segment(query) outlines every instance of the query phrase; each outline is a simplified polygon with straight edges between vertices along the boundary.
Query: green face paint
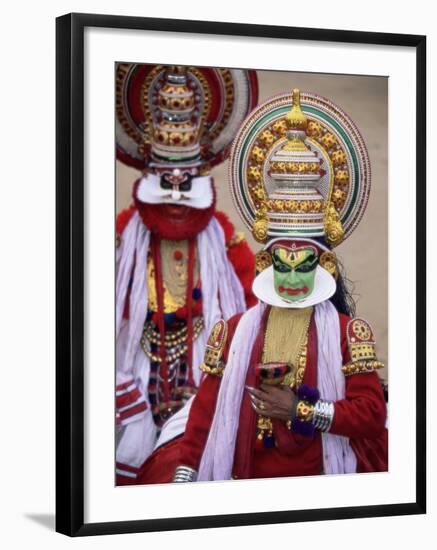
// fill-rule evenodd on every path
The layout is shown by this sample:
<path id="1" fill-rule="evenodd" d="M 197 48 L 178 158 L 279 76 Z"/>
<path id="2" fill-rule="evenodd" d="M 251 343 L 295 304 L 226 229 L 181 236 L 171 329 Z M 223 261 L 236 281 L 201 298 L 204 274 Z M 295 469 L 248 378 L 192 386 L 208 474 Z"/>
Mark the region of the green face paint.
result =
<path id="1" fill-rule="evenodd" d="M 310 295 L 314 288 L 315 274 L 318 263 L 318 258 L 317 254 L 313 248 L 308 248 L 300 249 L 296 251 L 281 247 L 276 247 L 272 253 L 275 292 L 283 299 L 289 301 L 295 301 L 300 300 Z"/>

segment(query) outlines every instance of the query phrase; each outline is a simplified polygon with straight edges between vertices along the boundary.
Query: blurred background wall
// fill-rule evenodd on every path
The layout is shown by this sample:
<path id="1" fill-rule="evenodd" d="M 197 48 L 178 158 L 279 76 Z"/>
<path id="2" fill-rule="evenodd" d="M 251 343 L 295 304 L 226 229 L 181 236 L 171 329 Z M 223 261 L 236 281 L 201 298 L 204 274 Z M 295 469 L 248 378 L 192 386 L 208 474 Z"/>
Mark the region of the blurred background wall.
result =
<path id="1" fill-rule="evenodd" d="M 382 77 L 319 74 L 269 71 L 258 71 L 259 87 L 259 102 L 263 102 L 271 96 L 289 92 L 295 87 L 324 96 L 333 101 L 354 120 L 362 134 L 368 149 L 371 164 L 372 182 L 369 203 L 361 223 L 347 240 L 336 248 L 336 252 L 344 265 L 346 274 L 353 284 L 358 315 L 369 321 L 374 330 L 379 358 L 387 364 L 388 328 L 388 182 L 388 160 L 387 156 L 388 116 L 387 104 L 388 96 L 388 78 Z M 228 161 L 212 170 L 218 193 L 218 209 L 226 211 L 237 230 L 243 230 L 254 251 L 260 250 L 260 246 L 242 224 L 233 205 L 228 187 Z M 140 176 L 139 172 L 117 161 L 116 172 L 116 198 L 118 211 L 130 205 L 132 184 Z M 380 374 L 387 379 L 387 369 Z"/>

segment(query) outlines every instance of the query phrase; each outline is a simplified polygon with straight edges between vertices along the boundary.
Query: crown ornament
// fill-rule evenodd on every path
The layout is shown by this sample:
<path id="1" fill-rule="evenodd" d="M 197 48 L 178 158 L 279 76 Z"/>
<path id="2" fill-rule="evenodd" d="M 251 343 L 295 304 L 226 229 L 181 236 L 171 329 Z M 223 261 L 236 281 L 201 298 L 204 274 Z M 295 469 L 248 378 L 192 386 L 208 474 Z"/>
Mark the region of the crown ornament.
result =
<path id="1" fill-rule="evenodd" d="M 308 124 L 308 120 L 301 110 L 300 99 L 300 92 L 296 87 L 292 92 L 292 107 L 289 113 L 284 117 L 288 127 L 287 136 L 291 143 L 289 143 L 292 148 L 294 142 L 299 142 L 302 148 L 307 149 L 304 144 L 302 138 L 306 135 L 306 131 Z"/>
<path id="2" fill-rule="evenodd" d="M 268 160 L 269 164 L 269 173 L 271 177 L 275 182 L 277 186 L 277 193 L 281 192 L 285 195 L 292 195 L 295 190 L 300 188 L 307 189 L 311 187 L 316 188 L 321 176 L 321 167 L 317 154 L 308 147 L 305 142 L 307 135 L 306 131 L 308 124 L 308 120 L 301 110 L 300 101 L 300 92 L 297 88 L 292 91 L 292 108 L 284 118 L 287 128 L 285 135 L 285 140 L 281 137 L 279 141 L 284 143 L 275 154 Z"/>
<path id="3" fill-rule="evenodd" d="M 187 81 L 187 68 L 180 66 L 171 66 L 165 73 L 165 83 L 158 91 L 158 105 L 153 117 L 151 116 L 152 135 L 151 150 L 155 161 L 180 162 L 186 161 L 198 164 L 200 163 L 200 140 L 202 128 L 202 115 L 196 107 L 193 89 L 189 88 Z"/>
<path id="4" fill-rule="evenodd" d="M 328 202 L 325 208 L 324 227 L 326 240 L 333 248 L 339 244 L 343 241 L 345 233 L 343 226 L 341 222 L 340 217 L 332 202 Z"/>
<path id="5" fill-rule="evenodd" d="M 235 139 L 230 158 L 230 177 L 231 193 L 238 211 L 258 242 L 265 242 L 272 238 L 289 236 L 306 238 L 323 237 L 331 247 L 337 246 L 350 234 L 360 221 L 366 207 L 370 186 L 370 165 L 364 142 L 355 124 L 341 109 L 325 98 L 294 88 L 291 93 L 275 97 L 260 105 L 247 117 Z"/>

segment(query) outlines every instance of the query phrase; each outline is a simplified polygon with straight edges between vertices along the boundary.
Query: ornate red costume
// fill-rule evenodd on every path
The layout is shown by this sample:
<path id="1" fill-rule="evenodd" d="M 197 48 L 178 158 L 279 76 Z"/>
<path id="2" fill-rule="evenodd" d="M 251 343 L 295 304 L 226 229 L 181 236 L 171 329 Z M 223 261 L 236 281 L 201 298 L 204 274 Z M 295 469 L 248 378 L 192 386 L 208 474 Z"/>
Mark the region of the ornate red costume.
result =
<path id="1" fill-rule="evenodd" d="M 312 438 L 292 432 L 284 421 L 273 419 L 274 448 L 266 448 L 262 439 L 257 438 L 257 416 L 251 405 L 250 395 L 246 393 L 242 399 L 232 479 L 279 477 L 322 474 L 323 468 L 321 433 L 316 432 Z M 386 406 L 380 380 L 376 372 L 372 371 L 347 375 L 345 397 L 335 403 L 335 415 L 330 429 L 330 433 L 350 438 L 351 445 L 357 458 L 357 472 L 388 471 L 386 416 Z M 197 472 L 211 426 L 222 376 L 207 374 L 203 380 L 192 405 L 184 436 L 155 451 L 145 465 L 137 482 L 146 484 L 171 482 L 176 466 L 182 464 L 191 468 Z M 317 329 L 313 318 L 309 326 L 305 372 L 301 383 L 311 386 L 317 386 Z M 255 366 L 260 363 L 269 312 L 270 307 L 263 314 L 263 330 L 258 334 L 251 356 L 251 362 L 244 385 L 252 386 L 256 384 Z M 347 328 L 351 320 L 347 315 L 339 314 L 341 337 L 341 348 L 344 366 L 350 364 L 351 360 L 347 337 Z M 230 344 L 241 315 L 237 315 L 228 322 L 228 336 L 223 353 L 223 362 L 227 362 Z"/>
<path id="2" fill-rule="evenodd" d="M 135 483 L 141 465 L 151 452 L 167 420 L 177 413 L 197 390 L 201 374 L 199 370 L 208 333 L 218 318 L 231 316 L 256 302 L 251 290 L 254 268 L 254 257 L 241 233 L 237 232 L 225 214 L 216 211 L 216 191 L 209 169 L 226 158 L 232 138 L 245 115 L 255 103 L 257 95 L 256 77 L 253 72 L 218 69 L 119 64 L 117 68 L 117 153 L 120 160 L 142 171 L 142 175 L 133 186 L 133 205 L 117 216 L 117 269 L 116 308 L 117 355 L 116 420 L 118 428 L 117 465 L 117 484 Z M 234 103 L 236 95 L 241 99 L 238 108 Z"/>
<path id="3" fill-rule="evenodd" d="M 315 475 L 323 472 L 321 436 L 318 432 L 311 438 L 291 432 L 284 421 L 273 419 L 273 432 L 275 436 L 276 446 L 272 448 L 266 448 L 261 440 L 256 438 L 256 424 L 257 416 L 251 406 L 250 395 L 246 393 L 242 401 L 232 477 L 237 479 L 307 475 Z M 357 472 L 387 471 L 387 454 L 386 449 L 387 433 L 385 429 L 386 408 L 380 381 L 376 372 L 347 376 L 345 398 L 335 403 L 335 415 L 330 429 L 330 433 L 351 438 L 351 444 L 358 457 Z M 201 457 L 211 425 L 220 384 L 220 377 L 207 375 L 200 388 L 191 409 L 185 434 L 179 445 L 179 463 L 189 466 L 198 471 Z M 315 324 L 313 319 L 309 327 L 306 367 L 302 382 L 310 386 L 317 386 L 317 337 Z M 255 384 L 255 365 L 260 364 L 264 340 L 265 328 L 257 337 L 251 358 L 251 364 L 244 384 L 251 386 Z M 341 344 L 344 365 L 351 361 L 347 343 L 346 327 L 351 318 L 341 314 L 339 316 L 342 337 Z M 240 316 L 236 316 L 229 323 L 230 340 Z M 226 362 L 230 343 L 229 339 L 224 358 Z M 264 326 L 268 316 L 269 310 L 264 313 Z"/>
<path id="4" fill-rule="evenodd" d="M 294 89 L 292 95 L 278 96 L 257 107 L 248 117 L 236 137 L 231 154 L 232 189 L 237 208 L 258 241 L 266 244 L 257 257 L 257 276 L 252 287 L 259 303 L 244 313 L 218 322 L 210 333 L 201 369 L 206 375 L 192 403 L 184 436 L 159 447 L 145 464 L 140 477 L 142 483 L 199 481 L 387 471 L 386 408 L 382 386 L 376 371 L 384 366 L 377 360 L 375 339 L 370 325 L 363 319 L 354 317 L 354 304 L 345 286 L 341 267 L 333 250 L 356 226 L 365 209 L 370 183 L 369 163 L 362 137 L 348 116 L 326 99 Z"/>

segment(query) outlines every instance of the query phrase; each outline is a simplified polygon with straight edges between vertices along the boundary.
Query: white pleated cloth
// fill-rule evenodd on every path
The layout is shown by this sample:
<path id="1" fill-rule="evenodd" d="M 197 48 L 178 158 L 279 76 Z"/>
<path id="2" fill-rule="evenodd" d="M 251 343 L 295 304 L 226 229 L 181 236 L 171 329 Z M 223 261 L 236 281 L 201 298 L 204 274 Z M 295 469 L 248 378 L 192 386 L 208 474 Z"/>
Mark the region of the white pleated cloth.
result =
<path id="1" fill-rule="evenodd" d="M 150 233 L 136 211 L 123 232 L 121 245 L 117 251 L 116 302 L 116 338 L 117 344 L 116 384 L 122 384 L 133 379 L 148 404 L 147 388 L 151 364 L 139 345 L 147 312 L 148 295 L 147 278 L 147 258 L 150 242 Z M 213 217 L 205 229 L 197 237 L 198 254 L 200 261 L 200 277 L 202 288 L 202 311 L 205 327 L 193 345 L 193 374 L 196 385 L 200 384 L 201 372 L 199 367 L 202 362 L 207 339 L 215 323 L 222 318 L 226 319 L 246 310 L 244 291 L 232 265 L 227 257 L 224 233 L 218 221 Z M 149 407 L 138 419 L 126 425 L 117 450 L 117 462 L 138 468 L 153 450 L 156 440 L 156 432 Z M 123 320 L 123 314 L 129 286 L 131 285 L 129 301 L 129 320 Z M 179 422 L 178 429 L 182 433 L 185 428 L 185 423 Z"/>

